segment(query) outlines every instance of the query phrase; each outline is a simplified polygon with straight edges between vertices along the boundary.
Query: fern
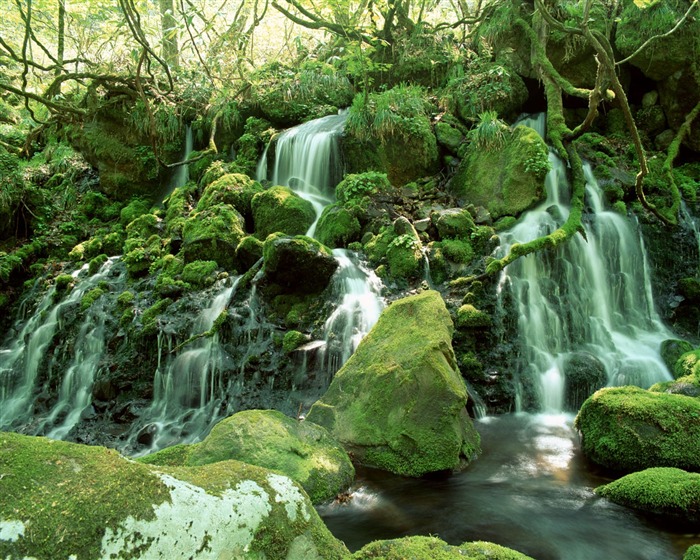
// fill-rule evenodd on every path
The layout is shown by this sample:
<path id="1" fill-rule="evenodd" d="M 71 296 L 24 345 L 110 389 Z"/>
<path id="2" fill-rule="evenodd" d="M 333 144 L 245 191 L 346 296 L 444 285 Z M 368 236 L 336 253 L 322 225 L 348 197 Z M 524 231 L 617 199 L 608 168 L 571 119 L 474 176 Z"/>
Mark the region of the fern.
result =
<path id="1" fill-rule="evenodd" d="M 472 141 L 480 148 L 487 151 L 499 149 L 504 146 L 506 138 L 506 133 L 509 129 L 505 122 L 498 118 L 498 114 L 494 111 L 487 111 L 479 115 L 479 122 L 475 128 L 471 130 L 469 134 Z"/>

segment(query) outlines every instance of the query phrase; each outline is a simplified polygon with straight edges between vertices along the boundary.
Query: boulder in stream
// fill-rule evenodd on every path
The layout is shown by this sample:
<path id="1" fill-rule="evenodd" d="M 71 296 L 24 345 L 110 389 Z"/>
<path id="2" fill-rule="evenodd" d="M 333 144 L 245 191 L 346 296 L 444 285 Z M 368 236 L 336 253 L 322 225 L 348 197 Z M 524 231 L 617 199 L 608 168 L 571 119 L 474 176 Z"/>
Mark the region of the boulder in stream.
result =
<path id="1" fill-rule="evenodd" d="M 674 467 L 694 471 L 700 470 L 700 399 L 681 395 L 647 391 L 633 386 L 601 389 L 585 401 L 575 420 L 575 426 L 581 434 L 581 447 L 585 455 L 595 462 L 608 468 L 626 472 L 655 467 Z"/>
<path id="2" fill-rule="evenodd" d="M 75 558 L 86 559 L 130 558 L 207 559 L 232 558 L 340 559 L 348 557 L 347 549 L 330 534 L 304 493 L 291 479 L 275 472 L 231 460 L 198 467 L 157 467 L 130 461 L 113 450 L 3 432 L 0 436 L 0 545 L 0 557 L 6 560 Z"/>
<path id="3" fill-rule="evenodd" d="M 275 232 L 282 232 L 289 235 L 301 235 L 306 233 L 316 218 L 316 214 L 313 205 L 308 201 L 302 198 L 290 188 L 285 186 L 275 186 L 254 195 L 251 201 L 253 219 L 256 235 L 262 239 Z"/>
<path id="4" fill-rule="evenodd" d="M 339 443 L 333 440 L 324 428 L 308 421 L 299 421 L 274 410 L 247 410 L 235 414 L 219 422 L 201 443 L 176 450 L 164 450 L 142 459 L 151 464 L 180 464 L 188 466 L 199 466 L 232 459 L 282 472 L 301 485 L 314 503 L 321 503 L 334 497 L 349 487 L 354 478 L 354 469 L 350 459 Z"/>
<path id="5" fill-rule="evenodd" d="M 467 542 L 457 546 L 450 545 L 436 537 L 416 536 L 410 536 L 397 539 L 377 541 L 368 544 L 352 556 L 352 560 L 368 560 L 372 559 L 395 560 L 401 560 L 407 558 L 414 560 L 458 560 L 462 559 L 477 560 L 532 560 L 530 557 L 509 548 L 483 541 Z"/>
<path id="6" fill-rule="evenodd" d="M 310 410 L 306 419 L 326 427 L 345 447 L 359 463 L 407 476 L 419 476 L 432 472 L 455 469 L 466 464 L 480 451 L 478 435 L 466 410 L 467 390 L 456 363 L 451 341 L 454 326 L 439 292 L 427 291 L 397 301 L 384 310 L 377 323 L 343 367 L 335 376 L 327 392 Z"/>

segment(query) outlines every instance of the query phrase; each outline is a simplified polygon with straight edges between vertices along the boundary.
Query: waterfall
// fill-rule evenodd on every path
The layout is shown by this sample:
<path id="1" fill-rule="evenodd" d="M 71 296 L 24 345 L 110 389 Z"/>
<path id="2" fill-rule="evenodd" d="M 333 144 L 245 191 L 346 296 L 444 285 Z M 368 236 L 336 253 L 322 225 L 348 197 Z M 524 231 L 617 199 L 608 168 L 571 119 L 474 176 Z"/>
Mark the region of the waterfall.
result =
<path id="1" fill-rule="evenodd" d="M 159 199 L 164 200 L 176 189 L 185 186 L 189 180 L 189 164 L 184 164 L 176 167 L 162 193 Z M 183 150 L 179 161 L 187 161 L 193 150 L 193 133 L 190 124 L 187 124 L 185 130 L 185 136 Z"/>
<path id="2" fill-rule="evenodd" d="M 93 382 L 100 368 L 105 344 L 105 320 L 104 297 L 100 298 L 86 311 L 74 344 L 59 337 L 63 316 L 69 309 L 79 307 L 84 295 L 102 282 L 119 283 L 124 281 L 126 275 L 124 270 L 115 271 L 115 264 L 120 261 L 118 257 L 112 257 L 105 262 L 95 275 L 88 276 L 88 264 L 71 273 L 76 285 L 62 301 L 56 302 L 57 294 L 55 285 L 50 288 L 42 298 L 32 316 L 26 321 L 22 316 L 18 321 L 25 323 L 16 336 L 7 341 L 0 352 L 0 428 L 4 429 L 16 424 L 37 421 L 32 431 L 57 439 L 64 437 L 78 422 L 91 403 Z M 61 378 L 58 400 L 45 418 L 35 419 L 34 404 L 39 389 L 37 385 L 40 371 L 44 368 L 48 370 L 47 379 L 52 377 L 56 357 L 67 352 L 72 353 L 72 358 Z M 53 344 L 59 345 L 59 351 L 48 352 Z"/>
<path id="3" fill-rule="evenodd" d="M 663 324 L 654 307 L 649 269 L 640 233 L 631 220 L 605 208 L 603 194 L 589 166 L 585 164 L 587 214 L 584 218 L 585 237 L 577 235 L 555 251 L 543 251 L 521 258 L 503 270 L 499 283 L 499 293 L 509 286 L 517 316 L 518 340 L 521 351 L 518 369 L 521 383 L 532 379 L 541 410 L 552 412 L 563 411 L 566 363 L 576 354 L 585 353 L 604 366 L 608 385 L 635 384 L 646 388 L 658 381 L 672 379 L 659 355 L 660 342 L 674 336 Z M 513 244 L 527 242 L 554 231 L 567 219 L 569 212 L 570 187 L 564 162 L 550 151 L 551 169 L 546 179 L 547 201 L 523 215 L 514 227 L 501 235 L 500 255 L 505 255 Z M 525 125 L 542 128 L 541 122 L 525 121 Z"/>
<path id="4" fill-rule="evenodd" d="M 218 284 L 194 322 L 190 332 L 190 342 L 186 342 L 181 349 L 173 348 L 168 336 L 161 333 L 158 340 L 158 364 L 154 377 L 154 394 L 151 406 L 143 414 L 139 425 L 143 426 L 134 436 L 139 443 L 148 445 L 153 451 L 175 443 L 192 442 L 201 439 L 226 410 L 222 410 L 222 403 L 226 394 L 226 388 L 220 376 L 229 364 L 229 358 L 219 342 L 218 332 L 211 332 L 216 321 L 227 308 L 240 280 L 240 276 L 231 281 L 226 279 Z"/>
<path id="5" fill-rule="evenodd" d="M 287 130 L 278 136 L 275 146 L 275 159 L 270 166 L 267 148 L 258 166 L 258 180 L 266 180 L 271 169 L 271 183 L 288 186 L 300 196 L 313 204 L 316 212 L 316 220 L 308 230 L 307 235 L 313 237 L 319 217 L 326 206 L 334 202 L 334 188 L 342 178 L 343 173 L 341 155 L 337 140 L 342 133 L 347 114 L 342 113 L 317 119 Z M 352 252 L 342 249 L 335 249 L 333 253 L 340 266 L 333 277 L 331 290 L 339 302 L 336 308 L 326 321 L 324 328 L 325 345 L 311 344 L 306 347 L 310 352 L 320 349 L 322 367 L 329 377 L 341 367 L 376 322 L 384 306 L 380 295 L 383 285 L 374 272 L 363 266 Z"/>

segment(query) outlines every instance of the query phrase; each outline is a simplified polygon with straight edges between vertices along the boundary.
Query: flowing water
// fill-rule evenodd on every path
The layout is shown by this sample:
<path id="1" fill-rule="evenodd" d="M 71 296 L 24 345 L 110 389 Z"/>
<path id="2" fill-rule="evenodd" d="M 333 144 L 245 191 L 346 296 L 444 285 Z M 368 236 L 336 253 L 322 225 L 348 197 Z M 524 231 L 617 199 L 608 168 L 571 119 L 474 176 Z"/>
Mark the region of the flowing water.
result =
<path id="1" fill-rule="evenodd" d="M 554 252 L 542 251 L 520 259 L 503 270 L 498 290 L 509 289 L 518 315 L 518 341 L 521 351 L 516 369 L 522 385 L 534 380 L 539 410 L 558 412 L 564 409 L 564 373 L 568 360 L 576 353 L 586 353 L 604 364 L 608 385 L 637 385 L 647 388 L 655 382 L 672 379 L 659 354 L 661 341 L 675 336 L 664 326 L 654 306 L 649 268 L 640 232 L 629 219 L 605 208 L 602 192 L 589 166 L 585 165 L 587 211 L 584 218 L 585 238 L 578 234 Z M 528 242 L 557 229 L 568 218 L 570 193 L 565 164 L 554 153 L 550 153 L 551 170 L 546 179 L 547 201 L 524 215 L 514 227 L 501 235 L 501 254 L 506 254 L 513 244 Z M 532 128 L 543 127 L 538 120 Z"/>

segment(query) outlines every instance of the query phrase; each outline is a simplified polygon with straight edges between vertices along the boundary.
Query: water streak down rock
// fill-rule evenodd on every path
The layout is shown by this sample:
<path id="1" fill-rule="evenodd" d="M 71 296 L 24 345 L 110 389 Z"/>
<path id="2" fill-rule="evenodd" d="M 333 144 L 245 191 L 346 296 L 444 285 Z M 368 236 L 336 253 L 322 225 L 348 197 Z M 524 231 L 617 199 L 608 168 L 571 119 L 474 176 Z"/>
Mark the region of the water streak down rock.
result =
<path id="1" fill-rule="evenodd" d="M 325 395 L 311 409 L 306 419 L 325 427 L 338 439 L 358 462 L 402 475 L 419 476 L 427 473 L 458 468 L 466 464 L 480 451 L 479 438 L 466 411 L 467 390 L 456 364 L 451 344 L 453 324 L 439 292 L 428 291 L 395 302 L 383 312 L 378 321 L 334 379 Z"/>

